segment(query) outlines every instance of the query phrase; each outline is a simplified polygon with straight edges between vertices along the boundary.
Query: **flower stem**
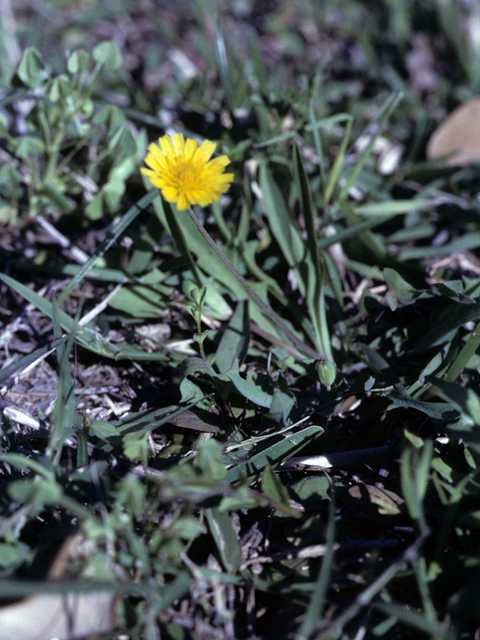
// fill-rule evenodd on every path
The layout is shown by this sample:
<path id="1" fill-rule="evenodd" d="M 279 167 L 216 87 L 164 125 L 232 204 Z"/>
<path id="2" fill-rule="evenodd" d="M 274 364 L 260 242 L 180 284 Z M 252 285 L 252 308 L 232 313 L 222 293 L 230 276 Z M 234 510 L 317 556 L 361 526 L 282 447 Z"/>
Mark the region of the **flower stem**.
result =
<path id="1" fill-rule="evenodd" d="M 253 301 L 259 306 L 261 310 L 281 331 L 288 340 L 295 345 L 299 352 L 310 358 L 317 360 L 322 359 L 321 355 L 306 344 L 289 329 L 275 311 L 268 306 L 257 294 L 243 277 L 228 259 L 205 229 L 193 210 L 189 207 L 188 213 L 201 234 L 223 263 L 227 267 L 237 280 L 243 287 Z"/>

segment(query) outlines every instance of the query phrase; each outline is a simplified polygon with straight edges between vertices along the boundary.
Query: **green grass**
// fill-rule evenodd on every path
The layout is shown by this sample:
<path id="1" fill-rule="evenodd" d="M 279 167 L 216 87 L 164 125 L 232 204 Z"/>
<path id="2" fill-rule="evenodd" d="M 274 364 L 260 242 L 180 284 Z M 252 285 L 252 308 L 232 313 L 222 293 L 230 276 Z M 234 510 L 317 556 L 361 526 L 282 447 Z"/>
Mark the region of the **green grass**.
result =
<path id="1" fill-rule="evenodd" d="M 424 159 L 428 136 L 454 106 L 479 92 L 478 53 L 464 26 L 477 18 L 455 2 L 337 2 L 217 3 L 198 1 L 179 8 L 124 2 L 108 8 L 93 0 L 87 8 L 51 1 L 43 9 L 15 7 L 17 59 L 6 38 L 0 107 L 0 215 L 4 245 L 1 258 L 2 413 L 0 451 L 0 597 L 9 600 L 34 594 L 102 592 L 115 601 L 114 624 L 87 630 L 112 639 L 290 638 L 294 640 L 420 637 L 451 640 L 473 638 L 480 622 L 476 604 L 479 582 L 479 358 L 480 306 L 478 164 L 447 169 Z M 139 173 L 148 143 L 171 130 L 218 142 L 217 152 L 229 155 L 236 180 L 225 198 L 196 214 L 225 255 L 274 314 L 267 316 L 219 258 L 187 214 L 166 203 Z M 435 82 L 417 93 L 405 59 L 420 32 L 430 46 Z M 73 539 L 75 549 L 58 574 L 58 548 Z M 387 172 L 385 154 L 399 151 L 398 160 Z M 121 52 L 114 42 L 114 34 L 124 36 Z"/>

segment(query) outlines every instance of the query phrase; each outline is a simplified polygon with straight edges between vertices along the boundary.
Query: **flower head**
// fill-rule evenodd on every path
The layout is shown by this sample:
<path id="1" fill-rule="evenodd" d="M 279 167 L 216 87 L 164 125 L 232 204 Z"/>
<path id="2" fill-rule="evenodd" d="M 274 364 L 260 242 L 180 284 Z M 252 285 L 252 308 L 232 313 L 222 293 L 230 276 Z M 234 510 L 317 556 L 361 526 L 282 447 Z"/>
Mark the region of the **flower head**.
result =
<path id="1" fill-rule="evenodd" d="M 233 173 L 224 173 L 224 167 L 230 163 L 229 157 L 223 155 L 210 160 L 217 145 L 206 139 L 199 147 L 197 141 L 189 138 L 185 140 L 183 134 L 175 134 L 172 139 L 168 134 L 158 139 L 160 147 L 154 143 L 149 145 L 145 162 L 149 168 L 142 168 L 141 172 L 149 178 L 150 182 L 161 190 L 162 195 L 166 201 L 176 203 L 178 210 L 184 210 L 194 204 L 205 206 L 213 202 L 218 202 L 222 193 L 228 190 L 234 177 Z"/>

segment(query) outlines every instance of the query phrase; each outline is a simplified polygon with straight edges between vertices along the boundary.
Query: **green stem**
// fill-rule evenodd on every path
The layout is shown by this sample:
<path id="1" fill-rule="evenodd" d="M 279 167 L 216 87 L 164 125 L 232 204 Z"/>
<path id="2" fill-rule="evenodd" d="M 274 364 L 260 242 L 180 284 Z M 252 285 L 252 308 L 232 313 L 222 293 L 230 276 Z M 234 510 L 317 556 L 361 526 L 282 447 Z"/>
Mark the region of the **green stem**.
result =
<path id="1" fill-rule="evenodd" d="M 262 312 L 266 315 L 297 348 L 301 352 L 308 357 L 317 360 L 322 359 L 321 355 L 302 341 L 288 328 L 277 314 L 268 306 L 262 300 L 237 270 L 223 253 L 205 229 L 191 208 L 189 208 L 188 213 L 201 234 L 223 263 L 230 271 L 252 299 L 260 308 Z"/>

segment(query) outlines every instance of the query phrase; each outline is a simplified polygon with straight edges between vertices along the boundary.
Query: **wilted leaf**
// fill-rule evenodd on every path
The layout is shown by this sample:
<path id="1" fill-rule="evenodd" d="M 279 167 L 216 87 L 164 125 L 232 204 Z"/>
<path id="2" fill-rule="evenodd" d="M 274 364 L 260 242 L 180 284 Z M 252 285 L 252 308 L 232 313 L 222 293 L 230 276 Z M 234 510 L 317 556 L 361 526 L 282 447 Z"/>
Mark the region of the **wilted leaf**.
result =
<path id="1" fill-rule="evenodd" d="M 453 111 L 439 127 L 434 131 L 427 145 L 427 158 L 434 160 L 445 158 L 444 163 L 449 166 L 465 166 L 480 158 L 480 98 L 475 98 L 466 102 Z"/>
<path id="2" fill-rule="evenodd" d="M 378 513 L 382 515 L 396 515 L 400 513 L 400 506 L 404 501 L 403 499 L 393 492 L 371 485 L 358 484 L 349 488 L 348 492 L 352 498 L 378 506 Z"/>
<path id="3" fill-rule="evenodd" d="M 42 583 L 38 582 L 38 593 L 32 596 L 5 606 L 0 606 L 0 636 L 2 640 L 44 640 L 52 638 L 59 640 L 72 640 L 110 632 L 114 626 L 113 611 L 116 594 L 114 590 L 95 590 L 95 585 L 87 586 L 85 591 L 68 591 L 68 587 L 58 584 L 58 593 L 50 589 L 55 586 L 55 582 L 65 577 L 72 560 L 72 555 L 82 541 L 81 536 L 72 536 L 62 545 L 44 584 L 48 587 L 42 591 Z"/>
<path id="4" fill-rule="evenodd" d="M 4 607 L 0 607 L 0 624 L 2 640 L 44 640 L 48 638 L 56 638 L 60 640 L 72 640 L 111 631 L 113 625 L 112 618 L 113 602 L 115 595 L 108 592 L 92 592 L 88 593 L 46 594 L 32 597 Z"/>

